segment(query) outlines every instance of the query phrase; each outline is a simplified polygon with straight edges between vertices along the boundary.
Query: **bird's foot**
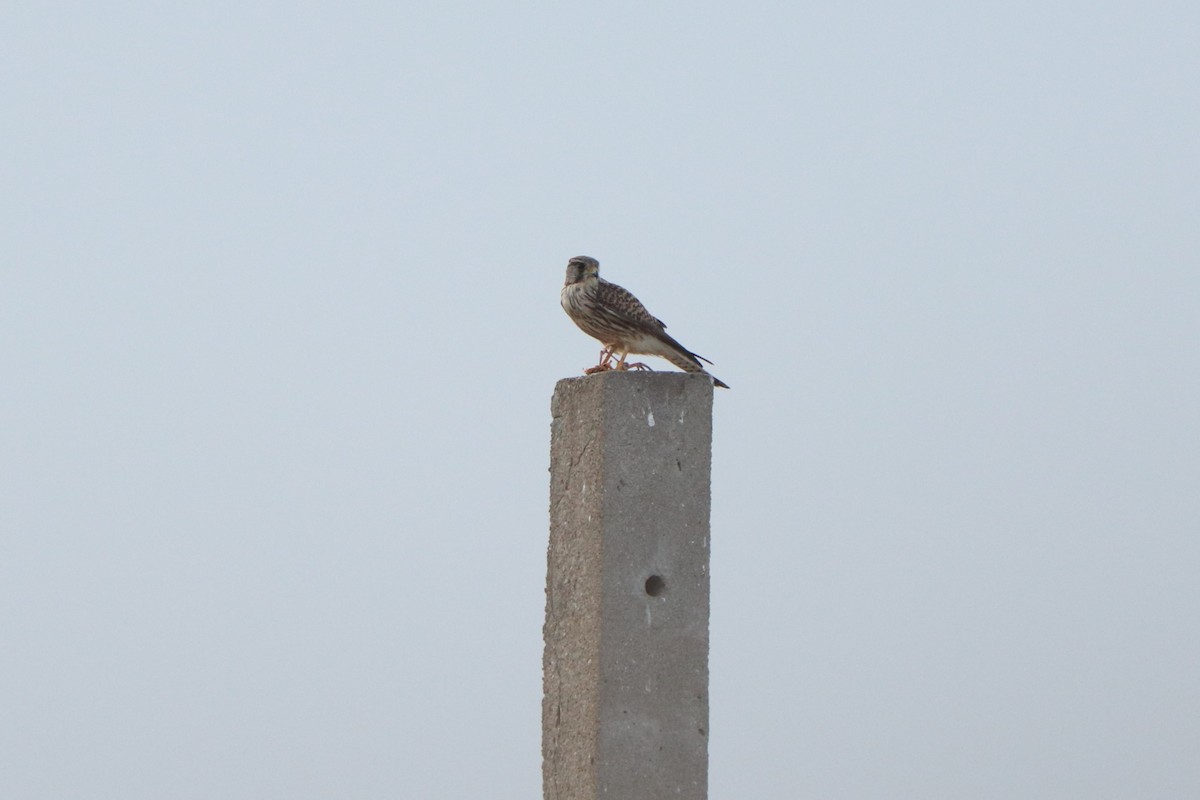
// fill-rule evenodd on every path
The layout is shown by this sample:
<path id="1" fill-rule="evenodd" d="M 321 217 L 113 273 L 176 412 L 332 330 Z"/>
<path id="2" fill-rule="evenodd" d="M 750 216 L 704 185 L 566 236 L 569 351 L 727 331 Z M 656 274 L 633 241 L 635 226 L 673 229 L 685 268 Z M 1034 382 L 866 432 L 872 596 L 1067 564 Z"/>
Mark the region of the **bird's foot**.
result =
<path id="1" fill-rule="evenodd" d="M 625 363 L 623 362 L 617 365 L 616 369 L 620 371 L 625 371 L 631 369 L 649 371 L 654 371 L 649 365 L 641 362 L 631 363 Z"/>
<path id="2" fill-rule="evenodd" d="M 584 370 L 585 374 L 594 374 L 615 369 L 612 362 L 613 356 L 613 348 L 607 347 L 601 351 L 599 363 L 595 366 Z M 615 368 L 620 369 L 622 368 L 619 364 Z"/>

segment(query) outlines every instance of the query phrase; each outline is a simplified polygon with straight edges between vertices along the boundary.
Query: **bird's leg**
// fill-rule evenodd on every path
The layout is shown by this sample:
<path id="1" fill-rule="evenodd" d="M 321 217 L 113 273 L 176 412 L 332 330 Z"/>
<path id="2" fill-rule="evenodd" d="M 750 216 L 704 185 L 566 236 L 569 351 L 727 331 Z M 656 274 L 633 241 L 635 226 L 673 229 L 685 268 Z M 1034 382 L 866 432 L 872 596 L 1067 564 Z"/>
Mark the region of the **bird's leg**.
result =
<path id="1" fill-rule="evenodd" d="M 584 370 L 585 374 L 593 374 L 613 369 L 611 364 L 612 354 L 612 347 L 606 347 L 601 351 L 599 363 L 595 366 Z"/>
<path id="2" fill-rule="evenodd" d="M 626 364 L 625 361 L 629 353 L 622 353 L 615 367 L 616 370 L 621 371 L 625 371 L 629 369 L 634 369 L 652 371 L 649 366 L 641 362 Z"/>

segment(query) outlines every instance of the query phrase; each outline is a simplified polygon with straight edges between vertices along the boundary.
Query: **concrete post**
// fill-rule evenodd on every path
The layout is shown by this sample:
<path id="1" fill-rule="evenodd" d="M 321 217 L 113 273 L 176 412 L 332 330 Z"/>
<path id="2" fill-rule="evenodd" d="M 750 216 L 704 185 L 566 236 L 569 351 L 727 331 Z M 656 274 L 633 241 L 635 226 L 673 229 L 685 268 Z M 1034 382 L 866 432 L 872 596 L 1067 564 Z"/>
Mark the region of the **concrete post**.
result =
<path id="1" fill-rule="evenodd" d="M 712 383 L 702 375 L 622 372 L 562 380 L 557 384 L 552 404 L 550 534 L 544 638 L 543 783 L 546 800 L 662 800 L 668 798 L 703 800 L 707 797 L 709 545 Z"/>

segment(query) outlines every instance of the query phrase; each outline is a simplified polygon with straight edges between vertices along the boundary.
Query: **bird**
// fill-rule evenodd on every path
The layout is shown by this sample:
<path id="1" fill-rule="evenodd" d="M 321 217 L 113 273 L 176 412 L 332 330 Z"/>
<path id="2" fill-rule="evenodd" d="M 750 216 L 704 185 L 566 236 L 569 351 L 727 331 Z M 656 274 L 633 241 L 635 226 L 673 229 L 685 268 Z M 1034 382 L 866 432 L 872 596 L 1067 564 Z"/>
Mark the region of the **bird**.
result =
<path id="1" fill-rule="evenodd" d="M 599 262 L 590 256 L 575 256 L 568 261 L 565 279 L 560 298 L 563 309 L 582 331 L 600 341 L 604 346 L 598 365 L 584 371 L 588 374 L 610 370 L 649 369 L 645 364 L 626 364 L 626 357 L 631 354 L 660 356 L 686 372 L 702 374 L 710 378 L 715 386 L 729 388 L 725 383 L 710 374 L 701 363 L 710 361 L 687 349 L 665 331 L 665 323 L 653 316 L 635 296 L 624 288 L 599 277 Z M 615 354 L 618 361 L 612 363 Z"/>

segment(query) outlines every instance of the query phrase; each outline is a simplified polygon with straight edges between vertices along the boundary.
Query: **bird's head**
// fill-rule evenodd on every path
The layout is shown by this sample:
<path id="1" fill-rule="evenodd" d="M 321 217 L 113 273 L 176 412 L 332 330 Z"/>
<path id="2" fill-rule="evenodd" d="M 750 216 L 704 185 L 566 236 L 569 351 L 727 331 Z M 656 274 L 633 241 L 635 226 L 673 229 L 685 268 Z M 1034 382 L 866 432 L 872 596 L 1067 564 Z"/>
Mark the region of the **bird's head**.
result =
<path id="1" fill-rule="evenodd" d="M 598 276 L 599 262 L 594 258 L 586 256 L 576 256 L 569 260 L 566 272 L 565 286 L 582 282 L 590 277 Z"/>

